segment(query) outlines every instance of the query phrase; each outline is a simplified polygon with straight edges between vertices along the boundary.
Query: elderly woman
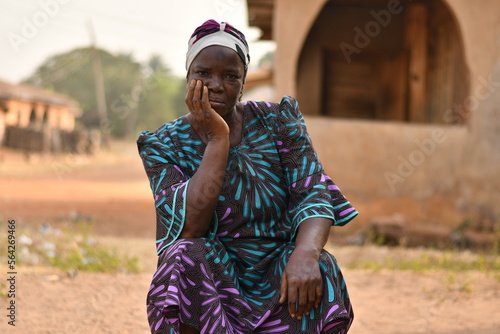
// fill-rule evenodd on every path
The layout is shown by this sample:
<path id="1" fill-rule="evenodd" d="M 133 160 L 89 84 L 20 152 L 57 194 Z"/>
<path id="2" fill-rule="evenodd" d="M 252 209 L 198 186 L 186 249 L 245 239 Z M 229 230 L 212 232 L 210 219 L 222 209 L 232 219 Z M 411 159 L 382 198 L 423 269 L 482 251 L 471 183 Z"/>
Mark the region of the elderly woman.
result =
<path id="1" fill-rule="evenodd" d="M 280 103 L 258 102 L 240 102 L 250 58 L 244 35 L 229 24 L 209 20 L 195 30 L 189 41 L 186 64 L 188 87 L 185 101 L 189 109 L 188 114 L 164 125 L 154 132 L 142 132 L 138 139 L 138 147 L 153 193 L 157 216 L 157 238 L 158 266 L 147 297 L 148 317 L 152 333 L 347 333 L 353 318 L 353 314 L 345 283 L 335 258 L 324 249 L 331 225 L 344 225 L 358 214 L 326 174 L 314 150 L 296 101 L 286 95 Z"/>

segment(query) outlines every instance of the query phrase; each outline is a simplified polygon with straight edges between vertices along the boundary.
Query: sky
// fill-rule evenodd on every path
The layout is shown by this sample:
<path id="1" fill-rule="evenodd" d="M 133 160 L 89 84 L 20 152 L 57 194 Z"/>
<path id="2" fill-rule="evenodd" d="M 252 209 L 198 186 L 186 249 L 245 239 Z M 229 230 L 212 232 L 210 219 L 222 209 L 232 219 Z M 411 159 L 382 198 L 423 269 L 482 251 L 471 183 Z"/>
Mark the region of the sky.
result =
<path id="1" fill-rule="evenodd" d="M 71 0 L 0 0 L 0 80 L 17 83 L 31 75 L 46 59 L 56 54 L 91 45 L 93 30 L 95 34 L 96 45 L 113 53 L 131 53 L 137 61 L 144 62 L 153 54 L 159 54 L 176 75 L 185 76 L 184 65 L 188 39 L 196 27 L 208 19 L 214 19 L 231 23 L 245 34 L 249 43 L 253 67 L 261 56 L 276 47 L 273 42 L 258 41 L 260 29 L 248 26 L 246 0 Z"/>

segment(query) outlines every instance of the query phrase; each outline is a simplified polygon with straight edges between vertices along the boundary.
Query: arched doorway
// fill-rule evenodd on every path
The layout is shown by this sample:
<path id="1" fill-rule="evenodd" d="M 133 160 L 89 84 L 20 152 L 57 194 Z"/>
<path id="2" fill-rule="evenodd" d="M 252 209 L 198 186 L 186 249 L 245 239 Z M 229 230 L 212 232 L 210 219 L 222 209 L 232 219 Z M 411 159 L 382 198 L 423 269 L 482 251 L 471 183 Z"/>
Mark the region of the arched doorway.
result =
<path id="1" fill-rule="evenodd" d="M 42 121 L 42 126 L 44 127 L 48 127 L 49 125 L 49 106 L 45 106 Z"/>
<path id="2" fill-rule="evenodd" d="M 33 127 L 37 125 L 37 118 L 36 111 L 36 107 L 37 106 L 33 105 L 31 111 L 30 110 L 29 126 Z"/>
<path id="3" fill-rule="evenodd" d="M 298 97 L 304 110 L 311 110 L 320 115 L 348 118 L 443 124 L 462 124 L 465 120 L 464 102 L 469 93 L 469 81 L 461 34 L 457 23 L 449 8 L 440 0 L 401 1 L 373 0 L 330 0 L 324 7 L 311 28 L 303 47 L 299 62 L 297 79 Z"/>

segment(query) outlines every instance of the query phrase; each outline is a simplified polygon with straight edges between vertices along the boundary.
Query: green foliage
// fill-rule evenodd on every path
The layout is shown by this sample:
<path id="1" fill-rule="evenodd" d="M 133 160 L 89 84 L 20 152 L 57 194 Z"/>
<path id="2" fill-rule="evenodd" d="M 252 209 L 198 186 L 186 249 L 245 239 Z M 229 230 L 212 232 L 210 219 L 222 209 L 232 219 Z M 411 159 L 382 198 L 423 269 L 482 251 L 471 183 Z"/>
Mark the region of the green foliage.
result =
<path id="1" fill-rule="evenodd" d="M 137 124 L 138 129 L 155 130 L 164 123 L 172 120 L 188 112 L 184 102 L 185 86 L 185 80 L 171 77 L 161 73 L 152 73 L 145 83 L 145 97 L 139 101 L 138 110 L 139 110 Z"/>
<path id="2" fill-rule="evenodd" d="M 67 248 L 62 245 L 58 245 L 58 256 L 48 258 L 53 266 L 66 270 L 70 270 L 74 269 L 93 272 L 114 272 L 123 271 L 136 273 L 139 272 L 139 264 L 138 259 L 134 257 L 132 258 L 128 257 L 122 258 L 118 256 L 114 250 L 101 247 L 96 247 L 84 243 L 77 247 Z"/>
<path id="3" fill-rule="evenodd" d="M 139 262 L 136 257 L 120 256 L 116 250 L 103 246 L 91 237 L 91 231 L 92 223 L 84 221 L 73 221 L 73 229 L 67 229 L 63 235 L 63 237 L 56 240 L 56 252 L 54 256 L 50 256 L 48 259 L 53 266 L 66 270 L 74 269 L 95 272 L 116 272 L 120 271 L 131 272 L 139 272 Z M 72 242 L 66 242 L 68 236 Z"/>
<path id="4" fill-rule="evenodd" d="M 47 265 L 59 268 L 66 271 L 76 270 L 96 272 L 121 272 L 136 273 L 140 271 L 139 259 L 136 257 L 120 254 L 117 250 L 100 243 L 92 237 L 91 231 L 93 223 L 88 221 L 77 220 L 73 220 L 68 223 L 67 227 L 61 230 L 59 229 L 45 228 L 40 231 L 28 230 L 17 231 L 16 256 L 16 265 Z M 6 257 L 5 250 L 1 248 L 0 253 L 0 259 Z M 22 239 L 27 240 L 31 242 L 22 241 Z"/>
<path id="5" fill-rule="evenodd" d="M 472 293 L 473 291 L 471 282 L 467 280 L 465 281 L 458 280 L 456 276 L 452 273 L 451 273 L 444 279 L 444 283 L 448 292 L 453 292 L 455 291 L 468 293 Z"/>
<path id="6" fill-rule="evenodd" d="M 67 95 L 78 101 L 83 112 L 80 121 L 87 127 L 99 128 L 115 137 L 135 137 L 139 129 L 155 129 L 164 123 L 187 112 L 183 101 L 185 81 L 172 75 L 160 56 L 154 55 L 144 64 L 140 64 L 129 54 L 113 54 L 107 51 L 100 49 L 96 51 L 91 48 L 81 48 L 49 57 L 25 82 L 33 84 L 49 90 Z M 102 122 L 99 116 L 96 96 L 94 63 L 95 57 L 99 57 L 102 68 L 102 74 L 104 82 L 108 122 Z"/>
<path id="7" fill-rule="evenodd" d="M 471 259 L 462 259 L 457 252 L 448 251 L 430 254 L 424 251 L 418 258 L 401 258 L 397 259 L 393 257 L 387 257 L 378 261 L 353 261 L 350 265 L 350 269 L 368 269 L 377 271 L 382 269 L 395 270 L 407 270 L 421 272 L 432 270 L 440 270 L 454 272 L 479 271 L 484 272 L 500 273 L 500 260 L 497 256 L 491 255 L 478 254 Z"/>
<path id="8" fill-rule="evenodd" d="M 7 294 L 6 290 L 7 291 L 6 287 L 7 287 L 5 283 L 0 283 L 0 298 L 5 299 L 7 298 Z"/>

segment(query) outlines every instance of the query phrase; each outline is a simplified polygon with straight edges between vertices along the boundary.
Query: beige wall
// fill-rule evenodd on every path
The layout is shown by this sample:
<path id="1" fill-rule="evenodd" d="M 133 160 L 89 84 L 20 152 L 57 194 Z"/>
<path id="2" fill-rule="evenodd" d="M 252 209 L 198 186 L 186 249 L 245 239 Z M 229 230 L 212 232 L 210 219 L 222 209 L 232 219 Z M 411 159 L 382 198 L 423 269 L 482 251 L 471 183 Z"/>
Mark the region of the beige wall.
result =
<path id="1" fill-rule="evenodd" d="M 47 106 L 43 104 L 35 104 L 36 125 L 41 127 L 43 122 L 44 115 L 47 111 L 48 115 L 47 121 L 49 128 L 59 128 L 68 131 L 73 131 L 75 127 L 75 119 L 74 115 L 70 113 L 66 107 L 56 106 Z M 30 102 L 20 101 L 11 101 L 13 100 L 7 102 L 8 111 L 4 116 L 5 126 L 18 126 L 24 128 L 30 126 L 30 116 L 34 105 Z"/>
<path id="2" fill-rule="evenodd" d="M 274 35 L 274 39 L 277 45 L 275 64 L 275 81 L 277 97 L 284 95 L 296 95 L 296 88 L 295 81 L 297 70 L 296 66 L 304 42 L 307 36 L 309 30 L 318 14 L 326 1 L 326 0 L 292 1 L 288 0 L 276 0 L 275 3 L 273 27 Z"/>
<path id="3" fill-rule="evenodd" d="M 62 110 L 61 112 L 60 110 L 59 127 L 67 131 L 73 131 L 75 127 L 75 117 L 71 114 L 68 112 L 64 110 Z"/>
<path id="4" fill-rule="evenodd" d="M 462 218 L 456 207 L 457 201 L 461 200 L 459 195 L 461 184 L 462 163 L 465 153 L 463 149 L 468 137 L 468 130 L 463 127 L 426 125 L 348 120 L 329 120 L 322 117 L 308 116 L 306 122 L 315 148 L 327 172 L 361 213 L 356 226 L 361 227 L 375 216 L 385 216 L 400 212 L 412 221 L 425 222 L 438 222 L 451 226 L 461 222 Z"/>
<path id="5" fill-rule="evenodd" d="M 446 126 L 416 125 L 392 122 L 351 121 L 310 116 L 306 119 L 313 141 L 323 163 L 332 177 L 360 211 L 359 222 L 365 223 L 374 216 L 391 214 L 398 212 L 405 214 L 410 221 L 436 223 L 455 226 L 465 219 L 477 217 L 478 211 L 485 210 L 493 212 L 495 219 L 500 220 L 500 121 L 500 0 L 444 0 L 455 16 L 463 36 L 466 61 L 470 71 L 470 93 L 463 102 L 471 105 L 469 126 Z M 277 43 L 275 70 L 276 101 L 283 95 L 297 95 L 297 66 L 303 45 L 309 30 L 326 0 L 298 1 L 276 0 L 274 16 L 274 38 Z M 313 93 L 306 96 L 305 104 L 319 108 L 318 94 Z M 318 114 L 317 110 L 307 110 L 307 114 Z M 319 74 L 310 72 L 309 76 L 314 79 Z M 311 85 L 320 84 L 313 79 Z"/>
<path id="6" fill-rule="evenodd" d="M 4 112 L 0 110 L 0 145 L 2 145 L 4 140 L 5 132 L 5 114 Z"/>

